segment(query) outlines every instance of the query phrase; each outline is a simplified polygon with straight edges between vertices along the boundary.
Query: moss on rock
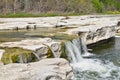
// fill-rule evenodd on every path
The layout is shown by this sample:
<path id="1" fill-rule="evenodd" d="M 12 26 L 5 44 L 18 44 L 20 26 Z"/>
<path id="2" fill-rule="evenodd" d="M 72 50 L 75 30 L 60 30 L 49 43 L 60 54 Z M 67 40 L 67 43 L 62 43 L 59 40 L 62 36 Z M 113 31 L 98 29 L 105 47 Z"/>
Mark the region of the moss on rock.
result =
<path id="1" fill-rule="evenodd" d="M 54 57 L 52 52 L 50 48 L 49 49 L 47 54 L 47 58 L 53 58 Z"/>
<path id="2" fill-rule="evenodd" d="M 5 51 L 2 57 L 2 61 L 4 64 L 15 63 L 26 63 L 30 62 L 35 61 L 35 56 L 33 55 L 33 51 L 29 50 L 27 50 L 20 48 L 16 47 L 12 48 L 5 47 L 7 48 L 1 48 L 5 50 Z"/>
<path id="3" fill-rule="evenodd" d="M 61 56 L 59 57 L 67 59 L 67 56 L 65 48 L 65 43 L 63 42 L 61 42 Z"/>

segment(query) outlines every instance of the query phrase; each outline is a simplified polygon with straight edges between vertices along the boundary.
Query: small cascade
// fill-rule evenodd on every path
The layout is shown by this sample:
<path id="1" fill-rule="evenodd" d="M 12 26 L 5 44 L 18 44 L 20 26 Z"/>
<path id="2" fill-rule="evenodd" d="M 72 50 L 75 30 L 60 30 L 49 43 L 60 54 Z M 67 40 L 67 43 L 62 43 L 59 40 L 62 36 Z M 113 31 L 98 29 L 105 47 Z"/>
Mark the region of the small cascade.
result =
<path id="1" fill-rule="evenodd" d="M 33 53 L 38 60 L 40 60 L 40 58 L 38 54 L 34 52 Z"/>
<path id="2" fill-rule="evenodd" d="M 92 55 L 94 54 L 91 54 L 89 51 L 88 53 L 88 49 L 87 46 L 83 38 L 80 39 L 81 42 L 82 54 L 83 57 L 88 57 Z"/>
<path id="3" fill-rule="evenodd" d="M 76 80 L 77 76 L 78 74 L 79 76 L 78 71 L 79 73 L 82 69 L 86 70 L 85 69 L 89 70 L 93 68 L 90 68 L 93 67 L 97 65 L 99 66 L 97 67 L 103 68 L 100 70 L 102 71 L 106 70 L 98 64 L 95 64 L 94 66 L 94 62 L 90 62 L 90 61 L 83 58 L 82 59 L 83 56 L 82 55 L 86 56 L 85 57 L 90 55 L 87 54 L 90 54 L 87 49 L 87 47 L 83 40 L 84 39 L 79 38 L 77 39 L 75 39 L 71 41 L 66 42 L 65 45 L 68 57 L 69 61 L 70 60 L 72 68 L 73 68 L 73 74 L 74 72 L 73 80 Z M 94 70 L 95 72 L 96 67 L 92 69 Z M 89 67 L 90 64 L 92 66 Z"/>
<path id="4" fill-rule="evenodd" d="M 80 62 L 82 59 L 81 52 L 80 48 L 81 50 L 79 43 L 79 39 L 75 39 L 71 42 L 69 41 L 65 43 L 67 54 L 68 52 L 68 57 L 71 62 L 74 63 Z"/>
<path id="5" fill-rule="evenodd" d="M 71 62 L 71 64 L 70 64 L 73 70 L 73 72 L 74 76 L 73 76 L 72 80 L 120 80 L 120 63 L 119 59 L 120 53 L 119 54 L 120 50 L 120 47 L 119 49 L 120 43 L 119 45 L 120 39 L 116 39 L 113 47 L 113 43 L 112 41 L 112 46 L 107 48 L 106 49 L 106 50 L 101 51 L 105 53 L 105 55 L 102 55 L 98 57 L 98 55 L 94 55 L 93 57 L 93 54 L 89 53 L 87 47 L 83 38 L 79 38 L 81 39 L 75 39 L 71 41 L 66 42 L 65 45 L 68 57 Z M 89 58 L 86 58 L 90 56 L 92 56 L 92 57 L 88 59 Z M 111 44 L 107 45 L 110 46 L 110 45 Z M 87 57 L 85 58 L 82 57 Z"/>
<path id="6" fill-rule="evenodd" d="M 77 60 L 76 60 L 74 52 L 73 53 L 72 43 L 69 41 L 70 42 L 66 42 L 65 44 L 68 57 L 72 64 L 73 63 L 77 63 Z"/>
<path id="7" fill-rule="evenodd" d="M 23 56 L 21 55 L 17 56 L 19 57 L 19 63 L 24 63 L 23 58 Z"/>
<path id="8" fill-rule="evenodd" d="M 74 63 L 80 62 L 82 59 L 82 57 L 87 57 L 92 55 L 93 54 L 89 53 L 86 45 L 83 39 L 81 38 L 77 38 L 79 39 L 75 39 L 71 41 L 69 41 L 65 43 L 68 57 L 71 62 Z"/>
<path id="9" fill-rule="evenodd" d="M 24 54 L 21 54 L 17 57 L 19 57 L 19 61 L 17 62 L 22 63 L 27 63 L 28 62 L 27 58 L 28 59 Z"/>
<path id="10" fill-rule="evenodd" d="M 80 38 L 72 40 L 72 42 L 75 46 L 76 44 L 76 46 L 79 50 L 79 52 L 81 52 L 81 48 L 82 49 L 80 45 L 81 45 Z"/>
<path id="11" fill-rule="evenodd" d="M 80 62 L 82 60 L 81 51 L 80 43 L 80 39 L 75 39 L 71 42 L 73 43 L 72 47 L 73 45 L 73 49 L 76 56 L 78 62 Z"/>

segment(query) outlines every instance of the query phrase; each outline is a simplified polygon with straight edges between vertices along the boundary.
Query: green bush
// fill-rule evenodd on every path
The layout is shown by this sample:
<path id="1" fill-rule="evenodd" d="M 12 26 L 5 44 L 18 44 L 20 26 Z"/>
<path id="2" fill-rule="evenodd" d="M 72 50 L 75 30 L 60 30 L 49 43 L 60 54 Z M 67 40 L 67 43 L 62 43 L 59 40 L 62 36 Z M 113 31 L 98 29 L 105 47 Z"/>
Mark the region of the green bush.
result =
<path id="1" fill-rule="evenodd" d="M 106 11 L 104 12 L 111 11 L 120 11 L 120 0 L 1 0 L 0 5 L 0 15 L 1 13 L 0 17 L 38 17 L 45 16 L 43 17 L 48 16 L 56 16 L 63 15 L 67 13 L 68 16 L 69 12 L 71 14 L 87 14 L 94 13 L 95 11 L 99 13 L 103 12 Z"/>
<path id="2" fill-rule="evenodd" d="M 92 0 L 93 5 L 96 11 L 96 12 L 100 13 L 103 12 L 103 8 L 104 6 L 102 2 L 98 0 Z"/>

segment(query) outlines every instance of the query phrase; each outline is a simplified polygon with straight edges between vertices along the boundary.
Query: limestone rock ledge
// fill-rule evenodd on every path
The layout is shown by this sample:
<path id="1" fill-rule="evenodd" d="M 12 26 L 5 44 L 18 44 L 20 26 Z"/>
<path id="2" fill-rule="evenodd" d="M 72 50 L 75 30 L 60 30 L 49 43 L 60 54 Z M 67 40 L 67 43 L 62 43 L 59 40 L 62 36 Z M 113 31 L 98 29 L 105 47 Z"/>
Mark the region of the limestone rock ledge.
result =
<path id="1" fill-rule="evenodd" d="M 68 61 L 64 60 L 66 59 L 58 58 L 52 58 L 50 59 L 45 59 L 41 60 L 38 62 L 31 63 L 27 64 L 12 64 L 4 65 L 0 66 L 0 80 L 71 80 L 72 75 L 73 77 L 72 69 L 69 64 Z"/>
<path id="2" fill-rule="evenodd" d="M 49 49 L 51 50 L 53 55 L 55 58 L 59 58 L 61 54 L 61 50 L 60 52 L 61 48 L 60 42 L 55 41 L 50 38 L 37 38 L 35 39 L 27 39 L 19 41 L 13 42 L 7 42 L 0 44 L 0 47 L 9 47 L 13 48 L 16 47 L 25 49 L 34 51 L 34 53 L 38 55 L 41 59 L 49 57 L 47 56 Z"/>
<path id="3" fill-rule="evenodd" d="M 96 19 L 94 22 L 92 22 L 94 21 L 90 22 L 95 24 L 88 25 L 84 25 L 84 27 L 79 27 L 72 29 L 68 29 L 70 30 L 66 31 L 67 34 L 74 35 L 72 34 L 77 35 L 83 38 L 84 42 L 86 42 L 86 44 L 92 44 L 98 42 L 102 40 L 105 40 L 115 36 L 116 28 L 119 26 L 117 25 L 118 21 L 117 18 L 111 18 L 113 17 L 109 18 L 99 18 L 98 22 Z M 114 19 L 116 20 L 113 20 Z"/>

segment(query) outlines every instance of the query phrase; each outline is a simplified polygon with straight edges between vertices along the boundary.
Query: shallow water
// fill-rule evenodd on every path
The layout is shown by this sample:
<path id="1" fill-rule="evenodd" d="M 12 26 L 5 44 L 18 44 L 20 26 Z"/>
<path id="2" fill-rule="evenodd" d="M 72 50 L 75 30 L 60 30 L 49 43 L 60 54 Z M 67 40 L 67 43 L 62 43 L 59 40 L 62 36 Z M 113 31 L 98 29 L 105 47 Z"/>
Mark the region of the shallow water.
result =
<path id="1" fill-rule="evenodd" d="M 71 64 L 73 68 L 75 76 L 74 75 L 74 80 L 120 80 L 120 38 L 118 37 L 113 40 L 109 42 L 95 46 L 96 47 L 92 47 L 93 51 L 92 53 L 96 54 L 95 55 L 89 58 L 85 58 L 80 62 L 76 64 Z"/>
<path id="2" fill-rule="evenodd" d="M 92 58 L 96 58 L 103 61 L 103 62 L 108 61 L 112 62 L 114 65 L 119 66 L 120 66 L 120 37 L 116 37 L 115 39 L 105 44 L 98 45 L 97 47 L 93 47 L 93 53 L 94 53 L 97 55 Z"/>
<path id="3" fill-rule="evenodd" d="M 68 29 L 66 28 L 38 28 L 35 30 L 31 29 L 25 30 L 1 30 L 0 33 L 0 42 L 4 42 L 15 41 L 21 40 L 27 38 L 27 39 L 30 38 L 40 38 L 49 37 L 55 40 L 70 40 L 75 38 L 77 36 L 70 36 L 66 34 L 63 33 Z"/>
<path id="4" fill-rule="evenodd" d="M 76 64 L 71 64 L 71 65 L 73 68 L 75 76 L 74 75 L 74 80 L 120 80 L 120 38 L 118 37 L 113 40 L 107 43 L 98 45 L 94 47 L 91 48 L 93 49 L 92 53 L 96 54 L 89 58 L 83 58 L 83 60 Z M 17 30 L 11 31 L 0 31 L 0 42 L 4 42 L 13 41 L 21 40 L 27 38 L 35 38 L 46 37 L 50 37 L 55 40 L 68 40 L 76 38 L 65 34 L 59 33 L 61 32 L 65 32 L 66 30 L 67 29 L 50 28 L 40 28 L 36 30 L 23 30 L 15 31 Z"/>

